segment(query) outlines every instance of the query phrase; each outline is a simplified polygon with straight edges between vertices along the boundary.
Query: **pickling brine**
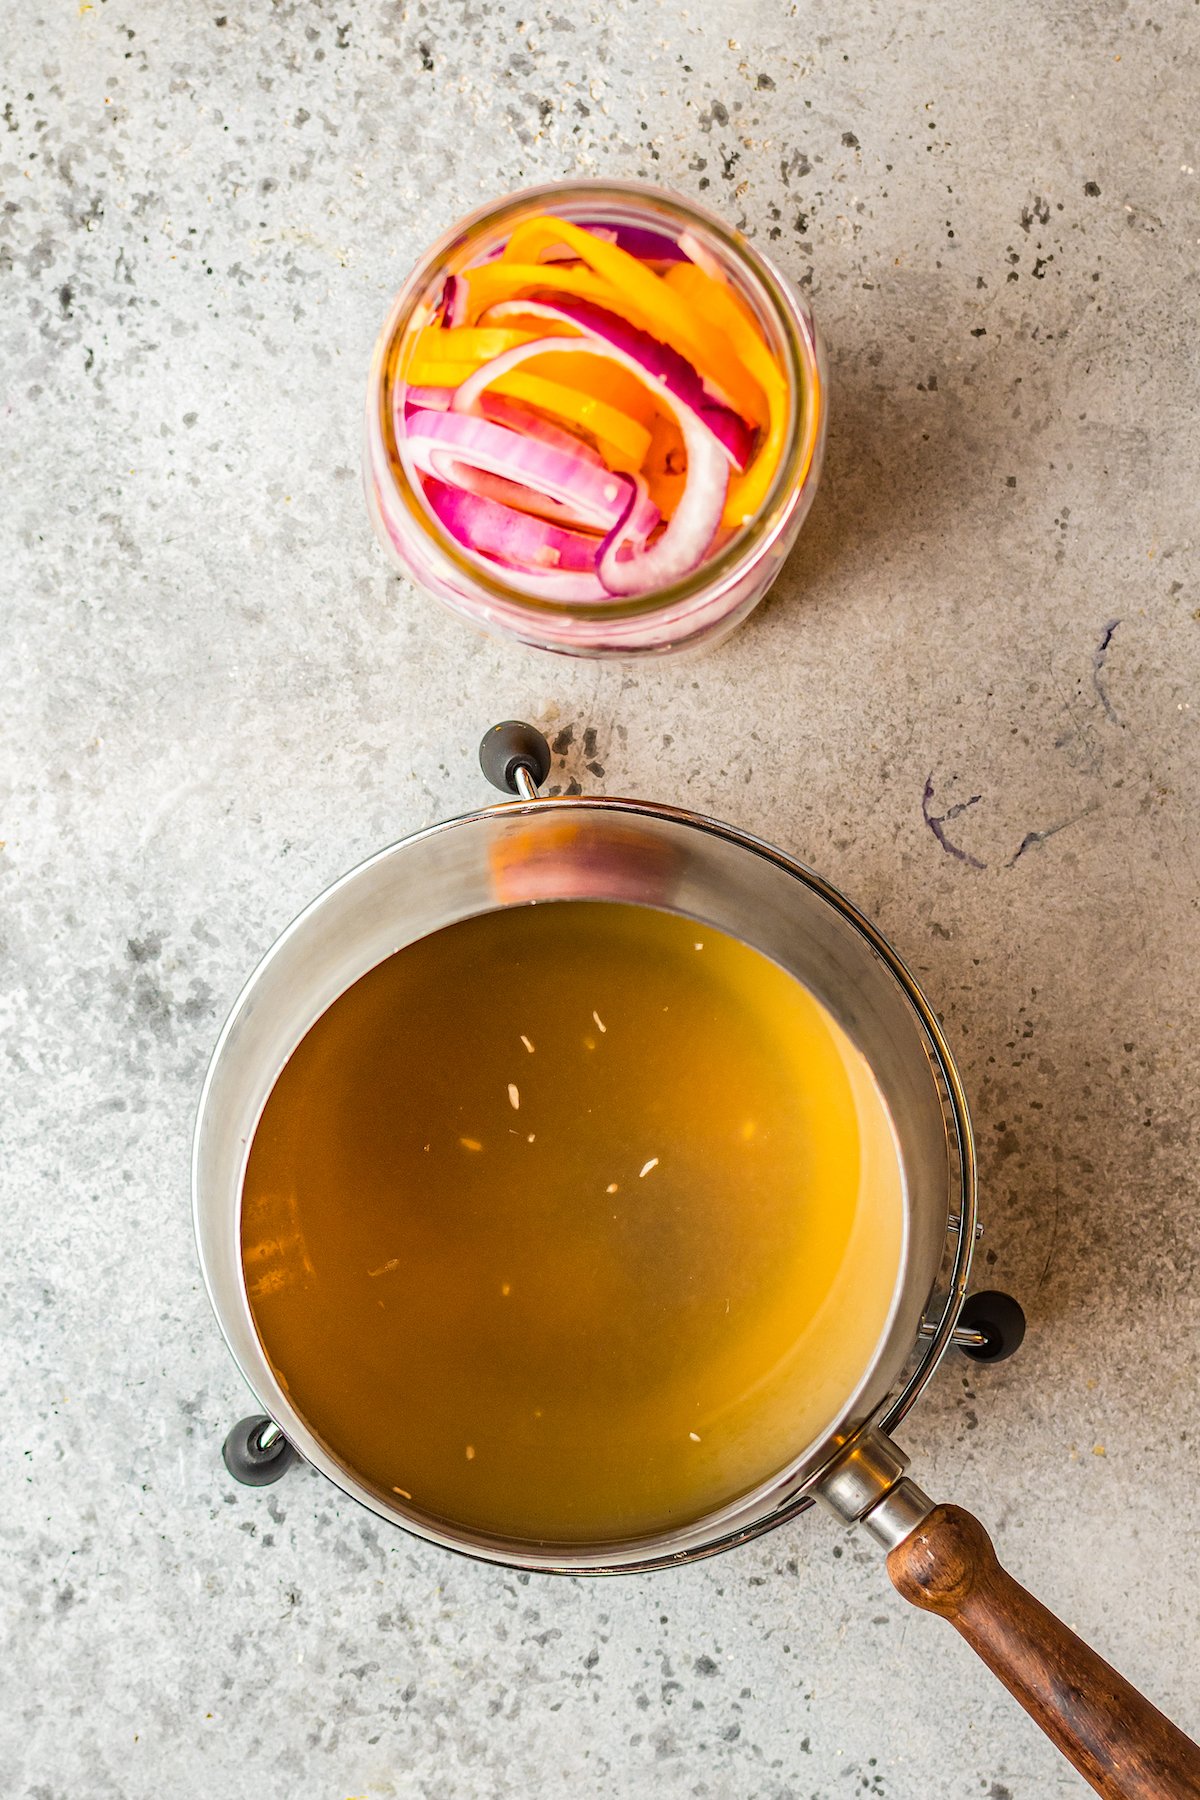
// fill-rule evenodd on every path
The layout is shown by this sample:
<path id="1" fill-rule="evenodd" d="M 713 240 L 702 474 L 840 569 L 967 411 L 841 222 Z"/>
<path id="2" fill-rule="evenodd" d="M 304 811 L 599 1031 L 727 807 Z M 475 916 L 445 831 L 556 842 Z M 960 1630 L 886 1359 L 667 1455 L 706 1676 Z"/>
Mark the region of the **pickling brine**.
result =
<path id="1" fill-rule="evenodd" d="M 697 1520 L 773 1477 L 840 1414 L 885 1325 L 901 1253 L 901 1182 L 889 1120 L 864 1062 L 816 999 L 771 961 L 729 937 L 674 914 L 620 903 L 562 901 L 491 912 L 450 926 L 404 949 L 360 979 L 310 1030 L 279 1077 L 254 1136 L 243 1189 L 242 1252 L 251 1311 L 267 1356 L 292 1402 L 335 1457 L 378 1492 L 435 1519 L 517 1540 L 571 1543 L 625 1540 Z"/>

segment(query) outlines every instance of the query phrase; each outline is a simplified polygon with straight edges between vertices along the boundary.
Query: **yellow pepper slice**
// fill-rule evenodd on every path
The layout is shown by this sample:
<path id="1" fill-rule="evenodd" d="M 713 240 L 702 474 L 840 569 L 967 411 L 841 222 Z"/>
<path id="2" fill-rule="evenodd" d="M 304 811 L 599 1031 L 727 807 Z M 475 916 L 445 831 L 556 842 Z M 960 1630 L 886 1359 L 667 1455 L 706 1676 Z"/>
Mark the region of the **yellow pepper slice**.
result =
<path id="1" fill-rule="evenodd" d="M 427 367 L 434 363 L 461 363 L 468 372 L 509 349 L 539 337 L 562 335 L 569 342 L 579 337 L 565 322 L 561 325 L 534 318 L 526 326 L 515 321 L 505 328 L 427 326 L 417 333 L 413 358 L 406 370 L 406 379 L 419 385 L 449 385 L 424 380 L 412 372 L 415 366 Z M 625 368 L 596 356 L 583 354 L 546 360 L 541 372 L 604 400 L 648 428 L 654 415 L 655 401 L 645 384 Z"/>
<path id="2" fill-rule="evenodd" d="M 760 334 L 758 324 L 732 289 L 689 262 L 674 264 L 663 279 L 689 308 L 721 330 L 765 394 L 769 411 L 766 435 L 746 471 L 731 480 L 722 519 L 724 526 L 740 527 L 760 508 L 773 480 L 782 454 L 788 427 L 788 386 Z"/>
<path id="3" fill-rule="evenodd" d="M 620 365 L 599 356 L 569 349 L 565 344 L 562 352 L 549 352 L 533 360 L 539 374 L 561 382 L 613 407 L 649 430 L 656 413 L 655 398 L 637 376 Z"/>
<path id="4" fill-rule="evenodd" d="M 568 360 L 564 357 L 546 355 L 508 372 L 491 385 L 495 392 L 532 407 L 591 437 L 610 468 L 622 473 L 640 470 L 650 445 L 650 433 L 646 426 L 590 392 L 531 371 Z M 422 359 L 413 361 L 406 373 L 409 384 L 420 387 L 457 388 L 479 365 L 439 362 Z"/>
<path id="5" fill-rule="evenodd" d="M 554 329 L 445 327 L 430 325 L 417 332 L 414 350 L 414 361 L 431 360 L 446 362 L 460 362 L 472 368 L 538 336 L 555 335 Z"/>
<path id="6" fill-rule="evenodd" d="M 617 310 L 653 333 L 660 341 L 678 349 L 716 389 L 728 395 L 734 406 L 748 419 L 763 426 L 768 422 L 768 410 L 763 387 L 735 350 L 726 331 L 704 313 L 700 329 L 693 308 L 662 278 L 621 247 L 563 219 L 541 215 L 522 224 L 513 232 L 499 261 L 510 264 L 536 264 L 540 252 L 560 244 L 574 251 L 589 268 L 606 281 L 618 296 Z M 555 268 L 546 264 L 547 274 Z"/>

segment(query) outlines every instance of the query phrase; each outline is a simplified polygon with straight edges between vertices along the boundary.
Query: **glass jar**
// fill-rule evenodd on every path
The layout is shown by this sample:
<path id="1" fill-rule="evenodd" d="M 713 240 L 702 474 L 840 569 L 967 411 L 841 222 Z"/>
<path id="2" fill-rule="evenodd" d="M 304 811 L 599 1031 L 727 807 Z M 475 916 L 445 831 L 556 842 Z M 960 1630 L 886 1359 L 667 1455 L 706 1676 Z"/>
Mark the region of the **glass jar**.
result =
<path id="1" fill-rule="evenodd" d="M 540 186 L 494 201 L 455 225 L 424 256 L 401 290 L 376 345 L 368 383 L 364 474 L 369 512 L 378 537 L 401 571 L 455 613 L 485 631 L 543 650 L 589 657 L 627 657 L 676 651 L 726 637 L 760 600 L 774 581 L 810 508 L 819 478 L 826 427 L 826 383 L 823 351 L 809 309 L 769 261 L 716 216 L 679 197 L 639 183 L 583 182 Z M 571 605 L 522 590 L 518 577 L 468 551 L 441 525 L 406 470 L 397 445 L 395 395 L 412 335 L 432 318 L 448 278 L 497 254 L 520 223 L 547 213 L 589 228 L 634 227 L 664 232 L 674 239 L 687 231 L 695 247 L 694 260 L 709 259 L 752 311 L 788 384 L 790 414 L 780 463 L 760 510 L 726 543 L 675 584 L 637 595 Z"/>

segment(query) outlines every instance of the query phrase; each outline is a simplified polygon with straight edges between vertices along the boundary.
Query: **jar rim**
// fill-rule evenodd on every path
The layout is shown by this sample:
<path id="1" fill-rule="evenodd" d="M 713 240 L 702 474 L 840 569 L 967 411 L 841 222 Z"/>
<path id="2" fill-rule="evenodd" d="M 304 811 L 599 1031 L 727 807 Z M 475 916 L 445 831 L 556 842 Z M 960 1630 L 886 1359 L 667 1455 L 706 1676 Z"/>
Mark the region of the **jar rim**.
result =
<path id="1" fill-rule="evenodd" d="M 377 437 L 392 488 L 426 545 L 449 571 L 510 612 L 523 613 L 529 621 L 586 617 L 599 623 L 652 618 L 659 614 L 687 613 L 692 603 L 703 604 L 716 589 L 731 585 L 783 533 L 817 456 L 826 403 L 813 324 L 767 256 L 711 211 L 676 191 L 639 181 L 593 179 L 538 184 L 500 196 L 459 219 L 426 250 L 404 282 L 376 345 L 367 395 L 367 438 Z M 758 509 L 722 548 L 676 582 L 636 595 L 578 604 L 538 595 L 497 575 L 455 540 L 417 493 L 400 454 L 391 397 L 400 351 L 416 310 L 443 268 L 470 238 L 536 211 L 559 213 L 572 206 L 602 203 L 607 199 L 646 211 L 670 214 L 714 240 L 758 305 L 776 325 L 787 377 L 789 412 L 784 450 L 768 491 Z"/>

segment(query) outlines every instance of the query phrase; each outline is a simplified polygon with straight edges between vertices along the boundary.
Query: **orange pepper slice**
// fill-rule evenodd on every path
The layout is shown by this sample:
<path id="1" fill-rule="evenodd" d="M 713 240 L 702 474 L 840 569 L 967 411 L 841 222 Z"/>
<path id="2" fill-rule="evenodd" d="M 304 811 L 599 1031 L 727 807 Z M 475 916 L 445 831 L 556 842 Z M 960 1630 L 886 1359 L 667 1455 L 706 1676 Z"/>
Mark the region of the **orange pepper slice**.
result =
<path id="1" fill-rule="evenodd" d="M 695 311 L 671 285 L 619 246 L 563 219 L 542 215 L 522 223 L 511 235 L 500 260 L 501 264 L 536 264 L 540 252 L 559 244 L 575 251 L 588 268 L 605 280 L 618 297 L 615 309 L 685 355 L 711 384 L 726 395 L 747 419 L 764 426 L 769 416 L 765 393 L 758 379 L 742 361 L 725 329 L 704 314 L 701 322 L 708 329 L 699 329 Z M 548 264 L 543 273 L 552 276 L 556 265 Z"/>
<path id="2" fill-rule="evenodd" d="M 766 435 L 746 470 L 731 479 L 722 520 L 724 526 L 741 527 L 761 508 L 782 456 L 788 425 L 788 384 L 770 353 L 749 310 L 732 289 L 691 263 L 674 264 L 663 279 L 689 308 L 721 330 L 765 394 L 769 410 Z"/>
<path id="3" fill-rule="evenodd" d="M 465 271 L 459 277 L 467 286 L 466 315 L 473 325 L 491 305 L 518 298 L 534 289 L 557 291 L 592 301 L 614 311 L 621 311 L 623 297 L 610 283 L 590 270 L 532 261 L 522 264 L 507 260 L 496 260 Z"/>
<path id="4" fill-rule="evenodd" d="M 601 357 L 568 350 L 565 346 L 562 352 L 548 352 L 543 356 L 533 359 L 527 367 L 535 365 L 538 373 L 577 389 L 616 409 L 649 430 L 655 415 L 655 401 L 645 385 L 630 371 Z"/>
<path id="5" fill-rule="evenodd" d="M 672 516 L 686 484 L 686 454 L 682 436 L 676 421 L 658 413 L 651 430 L 649 447 L 642 471 L 651 497 L 665 519 Z"/>

